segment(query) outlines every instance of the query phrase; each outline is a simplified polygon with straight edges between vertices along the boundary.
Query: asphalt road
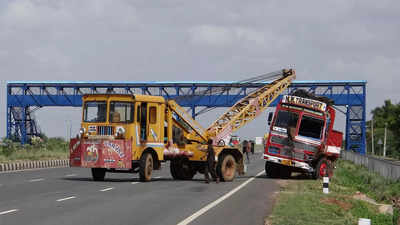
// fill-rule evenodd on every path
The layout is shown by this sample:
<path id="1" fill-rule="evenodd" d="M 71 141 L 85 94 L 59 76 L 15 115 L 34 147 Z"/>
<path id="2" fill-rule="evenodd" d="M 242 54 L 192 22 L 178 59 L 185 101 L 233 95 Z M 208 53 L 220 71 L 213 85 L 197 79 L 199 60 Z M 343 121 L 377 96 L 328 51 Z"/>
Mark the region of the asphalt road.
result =
<path id="1" fill-rule="evenodd" d="M 226 182 L 205 184 L 203 175 L 199 174 L 191 181 L 174 181 L 169 172 L 169 165 L 163 165 L 162 171 L 155 171 L 154 178 L 151 182 L 143 183 L 138 182 L 138 174 L 107 174 L 105 182 L 96 182 L 92 181 L 89 169 L 73 168 L 42 169 L 40 170 L 0 173 L 0 225 L 24 224 L 57 225 L 71 224 L 96 225 L 110 225 L 127 224 L 150 225 L 161 224 L 165 225 L 204 224 L 220 225 L 225 224 L 235 225 L 252 224 L 263 224 L 263 219 L 271 211 L 273 194 L 278 188 L 276 181 L 266 178 L 263 172 L 264 163 L 259 153 L 253 156 L 246 175 L 238 177 L 232 182 Z"/>

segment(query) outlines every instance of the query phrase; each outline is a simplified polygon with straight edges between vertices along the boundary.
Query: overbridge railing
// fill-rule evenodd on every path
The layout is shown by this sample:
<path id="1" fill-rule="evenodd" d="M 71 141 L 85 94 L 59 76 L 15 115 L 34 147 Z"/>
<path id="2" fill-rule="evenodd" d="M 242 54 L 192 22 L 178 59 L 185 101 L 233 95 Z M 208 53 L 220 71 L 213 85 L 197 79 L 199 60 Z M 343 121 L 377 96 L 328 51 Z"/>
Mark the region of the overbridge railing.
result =
<path id="1" fill-rule="evenodd" d="M 34 136 L 39 135 L 38 125 L 33 116 L 33 112 L 39 108 L 55 106 L 80 107 L 82 103 L 81 98 L 83 94 L 94 93 L 118 93 L 160 95 L 168 99 L 184 95 L 192 95 L 190 98 L 177 98 L 178 105 L 190 108 L 192 116 L 196 117 L 202 109 L 216 107 L 229 107 L 252 91 L 264 85 L 269 82 L 240 84 L 236 82 L 227 81 L 215 82 L 202 81 L 164 82 L 73 82 L 66 81 L 62 82 L 38 81 L 9 81 L 7 85 L 7 137 L 26 143 Z M 366 88 L 366 81 L 296 81 L 282 94 L 288 94 L 299 88 L 333 99 L 339 110 L 346 115 L 346 148 L 365 154 Z M 198 92 L 205 93 L 201 96 L 193 95 Z M 271 106 L 275 106 L 280 99 L 279 97 Z"/>

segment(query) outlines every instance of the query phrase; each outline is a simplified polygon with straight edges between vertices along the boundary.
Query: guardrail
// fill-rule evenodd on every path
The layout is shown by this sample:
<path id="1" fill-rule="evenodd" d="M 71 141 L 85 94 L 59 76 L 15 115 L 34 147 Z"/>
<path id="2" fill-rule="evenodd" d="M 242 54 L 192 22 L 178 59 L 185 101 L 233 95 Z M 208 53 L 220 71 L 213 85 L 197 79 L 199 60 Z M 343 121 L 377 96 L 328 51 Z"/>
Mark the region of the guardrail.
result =
<path id="1" fill-rule="evenodd" d="M 357 154 L 357 153 L 350 151 L 341 151 L 341 158 L 347 160 L 354 162 L 355 164 L 362 165 L 369 169 L 369 171 L 371 171 L 376 172 L 384 177 L 392 180 L 396 180 L 400 181 L 400 161 L 392 161 L 379 158 L 373 156 Z"/>
<path id="2" fill-rule="evenodd" d="M 0 164 L 0 172 L 22 170 L 34 169 L 43 168 L 67 167 L 69 166 L 69 160 L 67 159 L 63 159 L 61 160 L 53 160 L 35 161 L 17 162 Z"/>

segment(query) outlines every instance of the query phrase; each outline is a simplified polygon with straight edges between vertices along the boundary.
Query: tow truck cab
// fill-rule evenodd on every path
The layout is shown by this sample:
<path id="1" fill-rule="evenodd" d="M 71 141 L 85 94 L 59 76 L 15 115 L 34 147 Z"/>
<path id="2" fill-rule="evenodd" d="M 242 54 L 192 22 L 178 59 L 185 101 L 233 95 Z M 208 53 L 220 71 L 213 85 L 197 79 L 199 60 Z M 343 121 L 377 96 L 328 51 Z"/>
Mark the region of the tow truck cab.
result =
<path id="1" fill-rule="evenodd" d="M 269 115 L 268 122 L 270 129 L 265 148 L 264 157 L 266 161 L 265 169 L 268 177 L 289 177 L 293 171 L 310 173 L 316 178 L 323 176 L 331 176 L 333 173 L 333 164 L 339 156 L 342 143 L 342 133 L 333 129 L 335 118 L 335 111 L 333 107 L 324 102 L 309 98 L 306 98 L 293 95 L 285 95 L 279 103 L 272 119 L 272 113 Z"/>

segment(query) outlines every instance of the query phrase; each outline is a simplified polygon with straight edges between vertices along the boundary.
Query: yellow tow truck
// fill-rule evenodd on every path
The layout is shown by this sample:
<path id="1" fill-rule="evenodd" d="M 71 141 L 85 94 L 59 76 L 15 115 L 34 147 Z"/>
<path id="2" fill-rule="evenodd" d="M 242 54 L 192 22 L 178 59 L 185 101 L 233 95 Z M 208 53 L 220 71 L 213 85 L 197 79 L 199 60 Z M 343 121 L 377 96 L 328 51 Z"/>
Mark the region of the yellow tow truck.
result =
<path id="1" fill-rule="evenodd" d="M 214 144 L 217 172 L 223 181 L 232 181 L 237 173 L 244 173 L 243 154 L 238 148 L 225 145 L 223 140 L 233 132 L 252 120 L 289 86 L 290 82 L 295 78 L 294 70 L 283 70 L 281 78 L 256 90 L 240 100 L 225 113 L 221 116 L 209 127 L 205 129 L 180 106 L 173 100 L 167 100 L 160 96 L 128 94 L 89 94 L 83 96 L 82 115 L 82 121 L 80 131 L 77 137 L 70 140 L 70 166 L 77 167 L 91 168 L 92 176 L 95 181 L 104 180 L 106 172 L 125 173 L 138 173 L 141 181 L 150 181 L 153 170 L 161 169 L 161 163 L 170 160 L 170 171 L 173 178 L 187 180 L 192 179 L 197 172 L 203 173 L 206 165 L 206 154 L 203 150 L 206 146 L 207 140 L 212 139 Z"/>

